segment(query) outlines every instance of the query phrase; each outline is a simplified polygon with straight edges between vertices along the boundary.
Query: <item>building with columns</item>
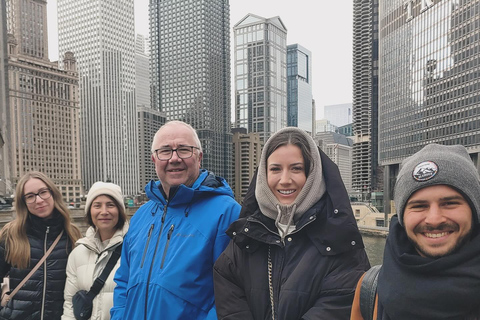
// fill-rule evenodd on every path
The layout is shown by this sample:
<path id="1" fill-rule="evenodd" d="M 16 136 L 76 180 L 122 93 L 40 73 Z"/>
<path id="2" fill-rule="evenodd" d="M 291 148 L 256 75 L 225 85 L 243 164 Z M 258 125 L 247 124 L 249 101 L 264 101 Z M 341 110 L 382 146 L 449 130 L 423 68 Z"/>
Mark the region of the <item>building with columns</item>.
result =
<path id="1" fill-rule="evenodd" d="M 46 6 L 46 1 L 38 0 L 7 0 L 7 27 L 8 37 L 7 41 L 8 59 L 8 100 L 9 109 L 7 121 L 10 127 L 4 139 L 6 147 L 10 150 L 10 158 L 2 161 L 9 161 L 11 175 L 9 186 L 13 188 L 20 177 L 30 170 L 41 171 L 51 178 L 60 189 L 66 202 L 79 205 L 84 192 L 81 177 L 82 169 L 81 162 L 78 76 L 76 58 L 72 52 L 63 52 L 63 70 L 59 69 L 57 62 L 50 62 L 48 58 L 48 48 Z"/>

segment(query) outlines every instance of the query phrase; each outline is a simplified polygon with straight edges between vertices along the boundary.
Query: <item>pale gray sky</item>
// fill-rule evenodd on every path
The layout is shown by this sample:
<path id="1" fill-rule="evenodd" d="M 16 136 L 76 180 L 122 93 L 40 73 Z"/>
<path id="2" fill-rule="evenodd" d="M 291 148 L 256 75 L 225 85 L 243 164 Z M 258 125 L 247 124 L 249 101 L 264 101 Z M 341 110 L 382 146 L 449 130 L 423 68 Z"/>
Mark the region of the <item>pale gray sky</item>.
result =
<path id="1" fill-rule="evenodd" d="M 312 76 L 313 94 L 317 107 L 317 120 L 323 116 L 323 106 L 352 102 L 352 64 L 353 0 L 337 0 L 333 1 L 321 0 L 230 0 L 230 24 L 231 28 L 249 13 L 268 18 L 279 16 L 288 30 L 287 39 L 287 44 L 298 43 L 312 52 Z M 51 60 L 58 60 L 58 55 L 56 12 L 56 0 L 48 0 L 49 50 Z M 148 35 L 148 6 L 149 0 L 135 0 L 135 23 L 136 33 Z M 231 44 L 233 47 L 233 36 L 231 36 Z"/>

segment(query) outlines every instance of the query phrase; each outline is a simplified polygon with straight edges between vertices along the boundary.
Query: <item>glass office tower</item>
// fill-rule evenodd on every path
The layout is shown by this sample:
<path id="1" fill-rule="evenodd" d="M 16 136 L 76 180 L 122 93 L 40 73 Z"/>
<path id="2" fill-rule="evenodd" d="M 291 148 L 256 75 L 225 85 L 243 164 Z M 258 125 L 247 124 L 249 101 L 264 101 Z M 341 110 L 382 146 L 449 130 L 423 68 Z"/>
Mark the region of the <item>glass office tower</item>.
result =
<path id="1" fill-rule="evenodd" d="M 196 129 L 202 144 L 204 154 L 202 162 L 203 167 L 223 177 L 229 181 L 232 175 L 232 153 L 231 114 L 230 97 L 230 67 L 229 0 L 190 0 L 186 1 L 166 0 L 150 0 L 150 20 L 152 103 L 153 108 L 165 113 L 167 120 L 180 120 L 188 123 Z"/>
<path id="2" fill-rule="evenodd" d="M 392 187 L 401 161 L 430 142 L 450 145 L 457 144 L 465 145 L 477 166 L 480 149 L 480 0 L 466 1 L 462 0 L 422 1 L 385 0 L 380 2 L 380 50 L 379 159 L 381 164 L 386 166 L 385 175 L 385 196 L 391 196 Z"/>
<path id="3" fill-rule="evenodd" d="M 251 14 L 249 14 L 234 26 L 235 66 L 235 127 L 245 128 L 250 132 L 259 133 L 262 141 L 266 141 L 270 135 L 287 125 L 287 111 L 286 52 L 287 48 L 286 43 L 287 30 L 279 16 L 268 19 Z"/>
<path id="4" fill-rule="evenodd" d="M 313 121 L 312 72 L 311 52 L 299 44 L 287 45 L 287 122 L 288 126 L 294 126 L 302 129 L 310 133 L 314 133 L 313 126 Z"/>

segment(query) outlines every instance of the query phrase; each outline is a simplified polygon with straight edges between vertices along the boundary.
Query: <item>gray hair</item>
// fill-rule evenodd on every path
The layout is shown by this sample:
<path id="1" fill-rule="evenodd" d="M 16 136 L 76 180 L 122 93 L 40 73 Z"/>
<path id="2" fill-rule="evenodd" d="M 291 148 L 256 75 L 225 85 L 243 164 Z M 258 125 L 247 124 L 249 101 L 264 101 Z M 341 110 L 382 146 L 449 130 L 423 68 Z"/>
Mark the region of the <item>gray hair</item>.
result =
<path id="1" fill-rule="evenodd" d="M 188 128 L 192 131 L 193 138 L 196 145 L 199 149 L 200 154 L 201 153 L 203 152 L 200 140 L 196 131 L 191 125 L 182 121 L 176 120 L 171 120 L 173 121 L 169 121 L 159 128 L 154 137 L 152 142 L 151 149 L 151 153 L 153 154 L 155 150 L 154 148 L 154 144 L 157 137 L 161 131 L 161 130 L 167 126 L 174 125 L 182 125 Z"/>

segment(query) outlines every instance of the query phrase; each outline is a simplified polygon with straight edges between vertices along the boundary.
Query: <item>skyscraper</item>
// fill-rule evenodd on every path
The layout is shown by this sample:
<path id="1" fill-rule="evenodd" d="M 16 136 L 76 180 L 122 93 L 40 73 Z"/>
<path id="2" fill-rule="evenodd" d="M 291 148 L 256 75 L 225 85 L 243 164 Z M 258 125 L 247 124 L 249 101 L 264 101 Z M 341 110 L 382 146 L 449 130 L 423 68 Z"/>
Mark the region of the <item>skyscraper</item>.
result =
<path id="1" fill-rule="evenodd" d="M 279 16 L 268 19 L 249 13 L 234 26 L 235 64 L 234 72 L 235 90 L 235 127 L 245 128 L 250 132 L 259 133 L 262 141 L 266 141 L 272 134 L 287 125 L 287 83 L 286 44 L 287 30 Z"/>
<path id="2" fill-rule="evenodd" d="M 7 0 L 8 58 L 9 87 L 8 94 L 10 111 L 8 120 L 10 127 L 5 140 L 10 150 L 10 164 L 11 182 L 13 186 L 27 171 L 38 170 L 49 176 L 60 189 L 66 201 L 79 204 L 83 193 L 81 177 L 79 123 L 78 78 L 75 58 L 73 52 L 64 52 L 64 70 L 59 70 L 57 62 L 49 62 L 48 57 L 48 48 L 46 6 L 46 1 L 36 0 Z"/>
<path id="3" fill-rule="evenodd" d="M 260 162 L 260 157 L 262 152 L 263 144 L 258 133 L 247 133 L 246 128 L 232 128 L 233 136 L 233 150 L 234 175 L 231 184 L 237 202 L 241 203 L 249 187 L 253 175 Z"/>
<path id="4" fill-rule="evenodd" d="M 343 126 L 348 124 L 352 124 L 352 103 L 347 103 L 343 104 L 330 105 L 324 106 L 324 118 L 328 119 L 332 124 L 338 127 Z"/>
<path id="5" fill-rule="evenodd" d="M 134 0 L 58 0 L 59 57 L 66 51 L 73 51 L 77 59 L 80 76 L 81 126 L 83 181 L 87 190 L 96 180 L 110 181 L 119 184 L 126 195 L 139 194 L 139 168 L 137 130 L 137 117 L 135 99 L 135 59 Z"/>
<path id="6" fill-rule="evenodd" d="M 378 10 L 378 0 L 354 0 L 353 43 L 353 131 L 354 137 L 352 173 L 352 189 L 364 195 L 369 195 L 372 191 L 383 189 L 383 173 L 378 164 Z"/>
<path id="7" fill-rule="evenodd" d="M 381 164 L 385 166 L 385 200 L 388 205 L 392 197 L 393 186 L 402 160 L 416 152 L 429 143 L 436 143 L 449 145 L 458 144 L 465 145 L 478 169 L 480 165 L 480 18 L 479 12 L 480 0 L 462 1 L 412 1 L 393 0 L 380 2 L 379 19 L 380 61 L 379 147 L 379 159 Z"/>
<path id="8" fill-rule="evenodd" d="M 204 151 L 202 166 L 229 180 L 232 175 L 232 136 L 230 128 L 231 117 L 230 96 L 230 61 L 229 4 L 227 0 L 195 0 L 183 1 L 165 0 L 150 0 L 150 23 L 152 90 L 153 108 L 166 114 L 167 120 L 180 120 L 188 123 L 196 129 Z"/>
<path id="9" fill-rule="evenodd" d="M 136 38 L 135 55 L 136 85 L 136 99 L 138 119 L 138 137 L 139 159 L 139 189 L 143 191 L 146 184 L 153 179 L 157 179 L 154 164 L 151 159 L 151 146 L 154 136 L 157 131 L 165 122 L 165 115 L 159 111 L 151 107 L 150 92 L 151 83 L 150 78 L 150 58 L 148 54 L 149 51 L 147 39 L 142 35 L 137 34 Z"/>
<path id="10" fill-rule="evenodd" d="M 288 126 L 294 126 L 314 134 L 312 107 L 312 69 L 311 52 L 305 48 L 298 44 L 287 45 L 287 122 Z"/>
<path id="11" fill-rule="evenodd" d="M 7 26 L 6 1 L 0 1 L 0 196 L 9 196 L 14 193 L 11 184 L 10 159 L 10 150 L 9 152 L 10 143 L 8 140 L 10 129 L 11 131 L 9 120 L 8 87 L 8 56 L 7 51 Z"/>

